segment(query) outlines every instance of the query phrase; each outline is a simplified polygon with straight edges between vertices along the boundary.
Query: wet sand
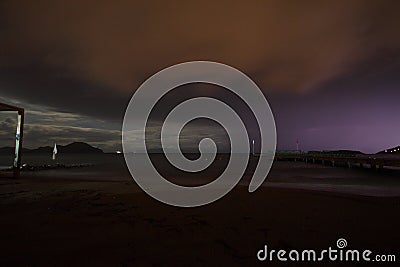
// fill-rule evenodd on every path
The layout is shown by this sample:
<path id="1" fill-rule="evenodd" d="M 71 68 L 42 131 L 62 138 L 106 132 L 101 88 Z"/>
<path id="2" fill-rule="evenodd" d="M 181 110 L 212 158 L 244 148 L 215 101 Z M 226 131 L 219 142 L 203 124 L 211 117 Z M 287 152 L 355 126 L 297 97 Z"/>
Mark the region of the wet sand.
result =
<path id="1" fill-rule="evenodd" d="M 263 187 L 250 195 L 245 186 L 239 186 L 223 198 L 211 205 L 189 209 L 173 207 L 161 203 L 144 194 L 132 180 L 120 181 L 88 181 L 42 178 L 37 175 L 29 178 L 0 180 L 0 239 L 2 243 L 0 251 L 0 265 L 5 266 L 217 266 L 222 264 L 226 266 L 300 266 L 294 263 L 258 262 L 256 252 L 265 245 L 277 249 L 295 249 L 335 247 L 337 238 L 346 238 L 349 248 L 369 249 L 376 253 L 397 254 L 400 261 L 399 245 L 400 241 L 400 197 L 382 197 L 364 196 L 334 192 L 322 192 L 288 188 Z M 339 262 L 332 263 L 326 260 L 322 266 L 342 266 Z M 378 266 L 390 266 L 386 263 Z"/>

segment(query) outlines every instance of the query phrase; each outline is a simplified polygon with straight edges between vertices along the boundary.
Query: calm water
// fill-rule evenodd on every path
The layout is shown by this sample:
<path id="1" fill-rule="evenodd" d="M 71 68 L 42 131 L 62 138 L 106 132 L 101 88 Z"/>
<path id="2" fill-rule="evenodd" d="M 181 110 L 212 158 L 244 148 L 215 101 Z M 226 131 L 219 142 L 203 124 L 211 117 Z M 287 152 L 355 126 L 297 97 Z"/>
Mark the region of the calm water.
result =
<path id="1" fill-rule="evenodd" d="M 400 170 L 377 170 L 354 168 L 333 167 L 316 164 L 306 164 L 302 162 L 275 162 L 270 173 L 262 186 L 269 187 L 296 188 L 323 191 L 338 192 L 361 195 L 378 196 L 400 196 Z M 34 166 L 59 163 L 64 164 L 94 164 L 94 166 L 65 169 L 57 169 L 37 171 L 22 171 L 22 177 L 42 177 L 52 179 L 65 179 L 111 181 L 133 181 L 126 167 L 123 155 L 119 154 L 71 154 L 59 155 L 56 161 L 51 160 L 51 155 L 25 154 L 22 162 Z M 197 174 L 189 174 L 175 170 L 161 155 L 156 155 L 152 158 L 159 171 L 165 177 L 178 184 L 190 186 L 205 184 L 217 178 L 223 171 L 229 159 L 225 156 L 218 157 L 207 170 Z M 251 177 L 256 162 L 250 161 L 249 166 L 240 184 L 247 185 Z M 12 165 L 12 155 L 0 155 L 0 166 Z"/>

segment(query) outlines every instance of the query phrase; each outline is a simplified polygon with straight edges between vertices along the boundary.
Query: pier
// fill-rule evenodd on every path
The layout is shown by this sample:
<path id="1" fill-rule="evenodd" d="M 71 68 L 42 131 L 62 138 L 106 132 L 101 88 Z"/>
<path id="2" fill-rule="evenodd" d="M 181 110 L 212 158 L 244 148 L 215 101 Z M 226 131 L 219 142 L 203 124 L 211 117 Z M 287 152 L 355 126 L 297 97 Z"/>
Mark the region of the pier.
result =
<path id="1" fill-rule="evenodd" d="M 323 155 L 303 153 L 295 154 L 279 154 L 279 153 L 275 155 L 275 160 L 282 161 L 302 161 L 306 163 L 310 163 L 326 165 L 330 165 L 333 167 L 345 167 L 349 168 L 354 167 L 364 167 L 374 169 L 382 169 L 385 167 L 400 167 L 400 155 L 382 155 L 378 154 L 374 155 L 356 155 L 352 156 L 346 155 Z"/>

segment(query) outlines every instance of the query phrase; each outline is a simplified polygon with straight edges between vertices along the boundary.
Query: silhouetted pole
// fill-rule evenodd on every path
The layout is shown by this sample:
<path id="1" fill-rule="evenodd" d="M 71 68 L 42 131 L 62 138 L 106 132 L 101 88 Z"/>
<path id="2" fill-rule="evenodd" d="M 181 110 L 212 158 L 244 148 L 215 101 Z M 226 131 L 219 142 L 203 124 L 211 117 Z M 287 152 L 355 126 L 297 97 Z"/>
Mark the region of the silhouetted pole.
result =
<path id="1" fill-rule="evenodd" d="M 24 109 L 19 109 L 18 112 L 17 126 L 16 133 L 15 154 L 13 169 L 14 178 L 18 178 L 20 176 L 21 162 L 22 144 L 23 140 L 23 136 L 24 116 Z"/>

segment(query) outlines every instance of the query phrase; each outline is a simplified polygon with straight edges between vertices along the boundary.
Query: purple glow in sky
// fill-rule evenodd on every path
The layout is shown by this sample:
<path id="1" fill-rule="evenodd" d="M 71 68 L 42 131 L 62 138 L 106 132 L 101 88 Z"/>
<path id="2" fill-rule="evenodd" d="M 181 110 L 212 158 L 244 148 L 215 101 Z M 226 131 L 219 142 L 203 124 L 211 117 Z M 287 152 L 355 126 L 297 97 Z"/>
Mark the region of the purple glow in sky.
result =
<path id="1" fill-rule="evenodd" d="M 123 114 L 127 104 L 135 89 L 152 74 L 168 66 L 187 61 L 208 60 L 228 64 L 246 73 L 259 85 L 270 103 L 277 125 L 278 149 L 295 149 L 298 138 L 301 150 L 348 149 L 375 152 L 400 144 L 400 76 L 400 18 L 397 13 L 400 7 L 399 1 L 338 1 L 309 3 L 256 1 L 252 2 L 208 1 L 198 3 L 177 1 L 159 2 L 122 1 L 117 3 L 106 1 L 44 1 L 38 2 L 5 0 L 0 5 L 0 101 L 25 107 L 27 111 L 26 121 L 25 146 L 30 147 L 84 141 L 108 151 L 121 150 L 120 133 Z M 200 123 L 187 128 L 183 141 L 187 147 L 196 146 L 196 139 L 208 134 L 224 143 L 224 132 Z M 0 114 L 0 147 L 11 144 L 13 137 L 13 115 Z M 217 89 L 205 86 L 192 86 L 185 89 L 184 96 L 221 95 Z M 157 129 L 159 115 L 155 114 L 153 128 Z M 240 104 L 233 99 L 231 104 L 241 109 Z M 177 93 L 172 99 L 179 100 Z M 250 133 L 254 130 L 250 123 Z"/>

